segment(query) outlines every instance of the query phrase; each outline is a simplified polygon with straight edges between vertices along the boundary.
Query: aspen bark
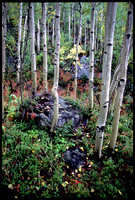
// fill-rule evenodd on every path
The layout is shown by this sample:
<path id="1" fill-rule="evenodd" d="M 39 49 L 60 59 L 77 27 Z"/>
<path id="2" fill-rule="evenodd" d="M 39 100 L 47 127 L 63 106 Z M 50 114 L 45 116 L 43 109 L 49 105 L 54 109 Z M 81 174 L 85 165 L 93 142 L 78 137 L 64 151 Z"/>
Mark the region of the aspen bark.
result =
<path id="1" fill-rule="evenodd" d="M 22 24 L 22 3 L 20 3 L 20 16 L 19 20 L 18 35 L 18 43 L 17 56 L 18 60 L 17 69 L 17 84 L 19 84 L 20 80 L 20 70 L 21 60 L 20 56 L 21 52 L 20 53 L 21 43 L 21 38 Z"/>
<path id="2" fill-rule="evenodd" d="M 48 88 L 47 83 L 47 70 L 48 72 L 47 65 L 47 44 L 46 29 L 47 31 L 46 22 L 47 14 L 46 3 L 43 3 L 43 88 L 46 89 Z"/>
<path id="3" fill-rule="evenodd" d="M 102 63 L 102 57 L 103 47 L 103 43 L 102 39 L 103 41 L 102 35 L 103 29 L 101 25 L 101 31 L 100 44 L 100 52 L 101 50 L 100 57 L 100 66 Z M 101 23 L 103 20 L 103 8 L 101 8 Z"/>
<path id="4" fill-rule="evenodd" d="M 26 13 L 25 20 L 23 34 L 22 42 L 22 46 L 23 48 L 21 49 L 24 49 L 24 45 L 25 37 L 27 29 L 27 21 L 28 15 L 26 11 Z"/>
<path id="5" fill-rule="evenodd" d="M 34 3 L 30 3 L 30 45 L 31 61 L 31 65 L 32 81 L 32 94 L 34 98 L 37 92 L 37 78 L 36 63 L 35 47 L 35 29 L 34 14 Z"/>
<path id="6" fill-rule="evenodd" d="M 91 23 L 90 38 L 90 59 L 89 74 L 89 106 L 91 110 L 93 107 L 93 86 L 94 70 L 94 33 L 95 17 L 95 3 L 92 4 L 91 13 Z"/>
<path id="7" fill-rule="evenodd" d="M 99 115 L 97 122 L 96 131 L 96 136 L 94 152 L 97 153 L 99 158 L 101 158 L 101 153 L 103 141 L 104 132 L 106 123 L 108 109 L 109 101 L 109 93 L 111 74 L 111 66 L 112 60 L 113 46 L 114 32 L 115 24 L 116 10 L 117 6 L 117 2 L 111 2 L 107 3 L 106 17 L 105 28 L 105 35 L 104 54 L 103 62 L 102 79 L 101 95 Z"/>
<path id="8" fill-rule="evenodd" d="M 40 20 L 38 18 L 37 29 L 37 54 L 39 54 L 40 50 Z"/>
<path id="9" fill-rule="evenodd" d="M 54 29 L 55 19 L 55 15 L 54 13 L 53 20 L 53 27 L 52 31 L 53 29 L 52 34 L 52 46 L 54 46 Z"/>
<path id="10" fill-rule="evenodd" d="M 75 66 L 75 70 L 74 85 L 74 96 L 75 100 L 76 98 L 77 94 L 76 96 L 77 90 L 77 70 L 78 56 L 78 52 L 80 37 L 81 33 L 82 19 L 82 6 L 80 1 L 80 14 L 79 27 L 79 31 L 77 40 L 76 49 L 76 57 Z"/>
<path id="11" fill-rule="evenodd" d="M 87 41 L 86 35 L 87 37 L 86 30 L 86 26 L 87 22 L 86 21 L 86 16 L 85 19 L 85 43 L 84 41 L 85 47 L 85 51 L 86 49 L 86 39 Z"/>
<path id="12" fill-rule="evenodd" d="M 115 104 L 113 120 L 112 132 L 109 147 L 111 148 L 109 149 L 114 149 L 116 145 L 116 143 L 118 132 L 119 120 L 120 116 L 120 112 L 122 104 L 124 91 L 126 83 L 127 77 L 127 70 L 129 55 L 130 42 L 131 38 L 131 33 L 133 21 L 133 5 L 134 4 L 130 3 L 129 10 L 127 14 L 127 19 L 125 35 L 123 43 L 124 43 L 121 56 L 120 71 L 120 79 L 118 83 L 117 94 L 116 98 L 115 99 Z"/>
<path id="13" fill-rule="evenodd" d="M 68 23 L 69 27 L 69 41 L 71 37 L 71 32 L 70 25 L 71 27 L 70 20 L 70 3 L 69 5 L 69 25 Z"/>
<path id="14" fill-rule="evenodd" d="M 29 26 L 29 13 L 30 5 L 29 3 L 27 10 L 27 15 L 26 13 L 27 17 L 26 26 L 27 27 L 26 31 L 27 29 L 27 34 L 25 38 L 23 52 L 21 55 L 21 61 L 20 76 L 20 86 L 21 100 L 21 104 L 23 104 L 23 85 L 22 81 L 23 73 L 23 65 L 26 52 L 27 44 L 28 44 L 29 30 L 30 29 Z"/>
<path id="15" fill-rule="evenodd" d="M 55 45 L 55 49 L 54 66 L 54 81 L 52 90 L 52 94 L 54 101 L 54 115 L 53 120 L 51 125 L 51 129 L 50 132 L 54 132 L 55 128 L 57 124 L 59 112 L 59 108 L 58 106 L 59 102 L 58 97 L 58 93 L 57 89 L 58 90 L 59 74 L 59 59 L 60 43 L 60 14 L 61 6 L 60 2 L 57 2 L 56 5 L 56 10 L 55 21 L 56 31 L 55 35 L 56 33 Z"/>
<path id="16" fill-rule="evenodd" d="M 4 122 L 4 78 L 6 63 L 6 23 L 7 7 L 7 3 L 2 3 L 2 122 Z"/>

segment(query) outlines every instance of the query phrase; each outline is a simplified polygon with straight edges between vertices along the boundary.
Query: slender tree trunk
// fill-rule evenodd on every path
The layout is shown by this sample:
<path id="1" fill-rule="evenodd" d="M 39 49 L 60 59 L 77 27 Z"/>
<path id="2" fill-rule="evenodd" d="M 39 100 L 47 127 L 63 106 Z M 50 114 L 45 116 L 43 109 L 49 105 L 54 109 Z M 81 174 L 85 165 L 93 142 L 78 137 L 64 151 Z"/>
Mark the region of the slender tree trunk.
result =
<path id="1" fill-rule="evenodd" d="M 6 60 L 6 25 L 7 9 L 7 3 L 2 3 L 2 122 L 4 122 L 4 76 L 5 72 Z"/>
<path id="2" fill-rule="evenodd" d="M 74 44 L 75 46 L 76 38 L 76 31 L 75 18 L 75 10 L 74 13 Z"/>
<path id="3" fill-rule="evenodd" d="M 37 29 L 37 54 L 39 54 L 40 50 L 40 20 L 38 18 Z"/>
<path id="4" fill-rule="evenodd" d="M 32 81 L 32 94 L 34 98 L 37 92 L 37 78 L 36 63 L 35 47 L 35 29 L 34 14 L 34 3 L 30 3 L 30 45 L 31 61 L 31 65 Z"/>
<path id="5" fill-rule="evenodd" d="M 59 74 L 59 59 L 60 43 L 60 14 L 61 6 L 60 2 L 57 2 L 56 5 L 56 10 L 55 21 L 56 31 L 55 35 L 56 33 L 55 46 L 55 50 L 54 67 L 54 81 L 52 91 L 52 95 L 54 99 L 54 115 L 53 120 L 51 125 L 51 129 L 50 132 L 54 132 L 54 130 L 57 124 L 59 112 L 59 106 L 58 108 L 59 103 L 58 96 L 58 90 L 57 92 L 58 88 Z"/>
<path id="6" fill-rule="evenodd" d="M 81 33 L 82 19 L 82 7 L 81 2 L 79 2 L 80 6 L 80 17 L 79 26 L 79 30 L 77 42 L 76 49 L 76 56 L 75 67 L 75 71 L 74 86 L 74 97 L 76 100 L 77 94 L 76 95 L 77 92 L 77 70 L 78 56 L 78 52 L 80 37 Z"/>
<path id="7" fill-rule="evenodd" d="M 47 86 L 47 70 L 48 72 L 47 67 L 47 44 L 46 31 L 47 27 L 46 29 L 46 22 L 47 14 L 46 3 L 43 3 L 43 88 L 45 89 L 49 88 Z"/>
<path id="8" fill-rule="evenodd" d="M 28 16 L 26 11 L 25 21 L 24 26 L 23 36 L 22 41 L 22 49 L 24 49 L 24 45 L 25 37 L 27 29 L 27 20 Z"/>
<path id="9" fill-rule="evenodd" d="M 23 65 L 26 52 L 27 44 L 28 44 L 29 30 L 30 30 L 29 23 L 29 17 L 30 3 L 28 6 L 27 12 L 26 16 L 27 14 L 26 28 L 27 26 L 27 34 L 25 38 L 23 52 L 23 54 L 21 54 L 21 61 L 20 76 L 20 86 L 21 100 L 21 104 L 23 104 L 23 84 L 22 80 L 23 74 Z"/>
<path id="10" fill-rule="evenodd" d="M 19 86 L 20 78 L 20 70 L 21 60 L 20 56 L 21 52 L 20 54 L 21 41 L 21 37 L 22 23 L 22 3 L 20 3 L 20 16 L 19 20 L 18 35 L 18 44 L 17 55 L 18 59 L 17 70 L 17 83 Z"/>
<path id="11" fill-rule="evenodd" d="M 101 98 L 99 116 L 97 122 L 96 130 L 96 134 L 95 147 L 94 152 L 98 154 L 98 157 L 101 158 L 101 153 L 103 141 L 104 132 L 106 123 L 108 109 L 109 101 L 109 93 L 111 74 L 111 65 L 112 61 L 113 45 L 114 32 L 115 24 L 116 10 L 117 6 L 117 2 L 110 2 L 108 3 L 107 4 L 106 16 L 105 29 L 105 36 L 104 53 L 103 66 L 102 77 L 102 81 Z"/>
<path id="12" fill-rule="evenodd" d="M 86 31 L 86 25 L 87 27 L 86 22 L 87 24 L 86 20 L 86 16 L 85 19 L 85 43 L 84 41 L 85 45 L 85 52 L 86 50 L 86 39 L 87 41 L 86 34 L 87 36 Z"/>
<path id="13" fill-rule="evenodd" d="M 68 23 L 69 27 L 69 41 L 71 37 L 71 32 L 70 25 L 71 27 L 70 20 L 70 13 L 71 15 L 70 10 L 70 3 L 69 6 L 69 25 Z"/>
<path id="14" fill-rule="evenodd" d="M 129 52 L 131 36 L 131 32 L 133 21 L 133 5 L 134 4 L 130 3 L 129 10 L 127 14 L 127 19 L 125 35 L 123 43 L 124 43 L 121 57 L 120 70 L 120 81 L 118 82 L 117 95 L 115 99 L 115 104 L 113 120 L 113 124 L 111 137 L 109 147 L 111 148 L 109 149 L 114 149 L 116 145 L 116 143 L 118 132 L 119 120 L 120 116 L 120 112 L 122 104 L 124 91 L 126 83 L 127 77 L 127 69 L 129 56 Z"/>
<path id="15" fill-rule="evenodd" d="M 100 58 L 100 66 L 102 63 L 102 58 L 103 46 L 102 35 L 103 29 L 101 25 L 101 31 L 100 44 L 100 51 L 101 49 Z M 103 9 L 101 9 L 101 23 L 103 20 Z"/>
<path id="16" fill-rule="evenodd" d="M 95 1 L 92 5 L 91 12 L 91 23 L 90 38 L 90 59 L 89 74 L 89 105 L 90 109 L 93 109 L 93 86 L 94 70 L 94 33 L 95 17 Z"/>
<path id="17" fill-rule="evenodd" d="M 52 36 L 52 46 L 54 46 L 54 31 L 55 19 L 55 15 L 54 13 L 53 20 L 53 27 L 52 31 L 53 29 Z"/>

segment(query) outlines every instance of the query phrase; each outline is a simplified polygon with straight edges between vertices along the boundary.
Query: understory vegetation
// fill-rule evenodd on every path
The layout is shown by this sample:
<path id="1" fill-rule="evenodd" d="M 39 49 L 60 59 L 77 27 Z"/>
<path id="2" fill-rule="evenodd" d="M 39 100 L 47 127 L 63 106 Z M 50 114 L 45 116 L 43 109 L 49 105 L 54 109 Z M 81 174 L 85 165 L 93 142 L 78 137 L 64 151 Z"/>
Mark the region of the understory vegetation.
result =
<path id="1" fill-rule="evenodd" d="M 97 90 L 95 97 L 96 103 L 91 113 L 87 108 L 88 96 L 87 91 L 82 90 L 82 87 L 86 87 L 87 83 L 81 85 L 80 90 L 81 94 L 76 102 L 72 96 L 72 91 L 69 90 L 70 95 L 66 93 L 61 89 L 58 93 L 63 94 L 64 98 L 70 102 L 70 104 L 78 106 L 88 118 L 87 125 L 81 124 L 74 128 L 72 121 L 69 120 L 69 122 L 61 127 L 57 128 L 53 139 L 49 137 L 48 129 L 38 128 L 35 124 L 32 115 L 29 124 L 22 120 L 19 123 L 17 119 L 19 116 L 19 106 L 17 107 L 19 103 L 19 98 L 13 94 L 9 96 L 7 107 L 7 117 L 5 122 L 2 127 L 3 131 L 2 138 L 2 151 L 3 155 L 2 160 L 2 171 L 3 185 L 9 188 L 12 196 L 17 198 L 22 197 L 27 198 L 28 196 L 40 198 L 47 198 L 56 197 L 61 198 L 65 197 L 69 198 L 82 197 L 88 197 L 109 198 L 113 197 L 128 198 L 133 190 L 133 129 L 133 119 L 132 108 L 133 98 L 129 94 L 124 97 L 124 102 L 122 107 L 119 128 L 119 133 L 116 147 L 113 154 L 109 155 L 108 146 L 112 129 L 112 124 L 113 114 L 110 112 L 108 116 L 107 124 L 105 130 L 103 149 L 103 156 L 101 160 L 96 160 L 93 153 L 94 149 L 96 123 L 99 111 L 98 96 L 99 91 Z M 71 169 L 63 160 L 63 153 L 69 148 L 73 148 L 77 146 L 86 153 L 86 163 L 84 167 L 78 170 L 76 169 Z M 100 83 L 102 79 L 98 78 L 95 80 Z M 66 78 L 66 74 L 62 79 Z"/>

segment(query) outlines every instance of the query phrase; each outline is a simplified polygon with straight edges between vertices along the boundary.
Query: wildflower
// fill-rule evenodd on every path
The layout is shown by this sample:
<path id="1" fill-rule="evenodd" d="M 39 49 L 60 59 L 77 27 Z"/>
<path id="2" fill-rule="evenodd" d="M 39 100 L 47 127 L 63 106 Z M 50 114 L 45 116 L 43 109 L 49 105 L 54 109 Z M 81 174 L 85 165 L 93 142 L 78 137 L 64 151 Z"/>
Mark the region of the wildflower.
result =
<path id="1" fill-rule="evenodd" d="M 66 149 L 68 150 L 69 148 L 67 145 Z"/>
<path id="2" fill-rule="evenodd" d="M 84 151 L 84 148 L 82 147 L 79 148 L 83 151 Z"/>
<path id="3" fill-rule="evenodd" d="M 9 189 L 13 189 L 13 185 L 11 184 L 9 184 L 8 187 Z"/>
<path id="4" fill-rule="evenodd" d="M 65 184 L 68 184 L 68 181 L 65 181 Z"/>
<path id="5" fill-rule="evenodd" d="M 35 152 L 33 149 L 32 151 L 33 155 Z"/>
<path id="6" fill-rule="evenodd" d="M 93 187 L 91 190 L 92 194 L 94 191 Z"/>
<path id="7" fill-rule="evenodd" d="M 80 165 L 78 170 L 81 172 L 82 168 Z"/>
<path id="8" fill-rule="evenodd" d="M 90 162 L 91 165 L 93 165 L 93 162 Z"/>
<path id="9" fill-rule="evenodd" d="M 81 174 L 76 175 L 79 177 L 81 177 Z"/>
<path id="10" fill-rule="evenodd" d="M 68 164 L 67 167 L 68 168 L 69 168 Z"/>
<path id="11" fill-rule="evenodd" d="M 118 152 L 118 149 L 116 147 L 115 151 Z"/>
<path id="12" fill-rule="evenodd" d="M 75 173 L 79 172 L 77 171 L 79 170 L 75 169 Z"/>
<path id="13" fill-rule="evenodd" d="M 61 175 L 65 176 L 65 172 Z"/>
<path id="14" fill-rule="evenodd" d="M 43 182 L 42 180 L 41 185 L 44 186 L 45 184 L 44 180 Z"/>
<path id="15" fill-rule="evenodd" d="M 15 196 L 15 198 L 18 198 L 18 196 Z"/>

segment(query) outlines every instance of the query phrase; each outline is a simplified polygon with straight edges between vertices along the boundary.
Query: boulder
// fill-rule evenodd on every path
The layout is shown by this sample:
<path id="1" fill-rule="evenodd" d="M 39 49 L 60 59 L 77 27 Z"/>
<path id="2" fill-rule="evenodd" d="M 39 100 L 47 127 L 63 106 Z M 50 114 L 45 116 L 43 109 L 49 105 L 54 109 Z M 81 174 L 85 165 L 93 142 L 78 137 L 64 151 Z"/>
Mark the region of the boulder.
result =
<path id="1" fill-rule="evenodd" d="M 69 148 L 71 149 L 66 150 L 65 154 L 64 152 L 64 157 L 63 159 L 66 163 L 68 165 L 72 168 L 77 168 L 77 170 L 80 166 L 84 166 L 86 161 L 86 155 L 80 148 L 76 147 L 75 149 Z"/>
<path id="2" fill-rule="evenodd" d="M 46 91 L 42 94 L 38 94 L 35 98 L 34 103 L 33 105 L 32 102 L 29 102 L 29 108 L 23 106 L 23 111 L 21 111 L 22 115 L 22 118 L 25 119 L 29 120 L 28 117 L 29 115 L 29 118 L 33 118 L 35 121 L 36 125 L 46 127 L 50 127 L 53 119 L 54 113 L 54 101 L 52 95 Z M 82 121 L 83 123 L 83 114 L 79 108 L 73 105 L 69 102 L 65 100 L 61 97 L 59 97 L 59 116 L 57 124 L 57 127 L 59 127 L 71 120 L 73 121 L 73 125 L 76 126 Z M 34 116 L 33 114 L 34 112 Z"/>

